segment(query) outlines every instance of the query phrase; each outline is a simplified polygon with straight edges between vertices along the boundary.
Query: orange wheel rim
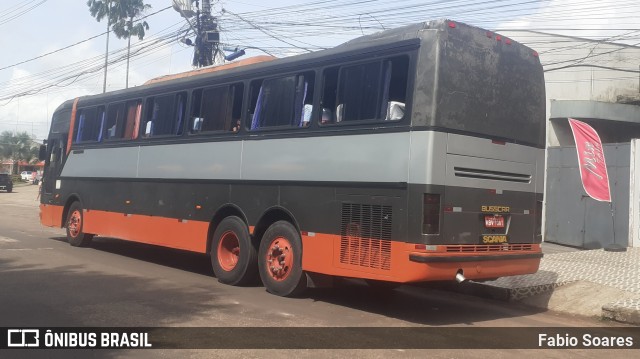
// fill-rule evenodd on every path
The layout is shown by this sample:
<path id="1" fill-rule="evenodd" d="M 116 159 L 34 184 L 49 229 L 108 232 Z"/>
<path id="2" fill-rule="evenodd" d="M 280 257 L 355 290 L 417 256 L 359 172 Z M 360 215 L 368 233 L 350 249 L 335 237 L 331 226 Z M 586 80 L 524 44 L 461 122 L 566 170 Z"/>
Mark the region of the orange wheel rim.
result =
<path id="1" fill-rule="evenodd" d="M 285 237 L 278 237 L 271 242 L 266 256 L 267 268 L 268 273 L 275 281 L 284 281 L 290 274 L 293 268 L 293 262 L 294 253 L 290 242 Z"/>
<path id="2" fill-rule="evenodd" d="M 81 230 L 82 222 L 82 218 L 81 214 L 79 210 L 74 210 L 71 215 L 69 219 L 68 226 L 69 232 L 72 237 L 77 237 L 79 234 Z"/>
<path id="3" fill-rule="evenodd" d="M 234 269 L 238 263 L 240 251 L 239 241 L 237 235 L 231 231 L 227 231 L 222 235 L 220 240 L 218 244 L 217 256 L 218 262 L 222 269 L 226 271 L 230 271 Z"/>

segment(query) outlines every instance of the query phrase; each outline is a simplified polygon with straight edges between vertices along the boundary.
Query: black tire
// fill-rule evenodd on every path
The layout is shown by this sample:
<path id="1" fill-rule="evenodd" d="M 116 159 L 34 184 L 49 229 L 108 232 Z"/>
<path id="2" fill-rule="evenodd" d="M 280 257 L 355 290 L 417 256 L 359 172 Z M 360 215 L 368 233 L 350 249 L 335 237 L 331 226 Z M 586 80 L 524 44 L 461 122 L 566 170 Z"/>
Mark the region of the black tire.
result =
<path id="1" fill-rule="evenodd" d="M 65 225 L 67 237 L 69 244 L 76 247 L 83 247 L 89 245 L 94 235 L 85 233 L 83 232 L 84 222 L 83 209 L 79 202 L 73 202 L 69 208 Z"/>
<path id="2" fill-rule="evenodd" d="M 300 295 L 307 287 L 307 278 L 302 269 L 302 243 L 300 235 L 294 226 L 286 221 L 278 221 L 270 226 L 265 233 L 261 240 L 260 246 L 258 263 L 260 276 L 264 285 L 269 292 L 281 296 L 288 297 Z M 283 254 L 286 259 L 286 264 L 284 259 L 276 264 L 278 269 L 272 268 L 272 262 L 269 262 L 269 258 L 273 258 L 275 254 L 279 259 Z M 274 253 L 274 248 L 277 244 L 279 249 Z M 275 279 L 277 275 L 282 279 Z M 282 248 L 278 246 L 282 244 Z"/>
<path id="3" fill-rule="evenodd" d="M 11 193 L 12 192 L 12 188 L 7 188 L 7 193 Z"/>
<path id="4" fill-rule="evenodd" d="M 210 251 L 213 270 L 219 282 L 232 285 L 245 285 L 256 281 L 258 273 L 257 256 L 257 250 L 253 244 L 245 222 L 237 216 L 229 216 L 222 220 L 218 226 L 211 239 L 211 247 Z M 234 258 L 231 250 L 238 250 Z M 234 237 L 236 242 L 237 247 L 234 246 Z"/>

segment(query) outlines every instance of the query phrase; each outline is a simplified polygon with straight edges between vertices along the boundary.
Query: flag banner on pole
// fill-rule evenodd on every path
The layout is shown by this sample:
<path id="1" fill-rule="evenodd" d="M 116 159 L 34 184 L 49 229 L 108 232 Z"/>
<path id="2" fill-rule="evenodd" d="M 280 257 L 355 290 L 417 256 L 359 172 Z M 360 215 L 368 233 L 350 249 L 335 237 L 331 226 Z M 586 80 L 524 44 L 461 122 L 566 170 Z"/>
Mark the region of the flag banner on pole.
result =
<path id="1" fill-rule="evenodd" d="M 569 122 L 575 140 L 581 178 L 584 189 L 589 196 L 596 200 L 606 202 L 611 202 L 610 190 L 607 169 L 602 144 L 599 136 L 593 128 L 584 122 L 569 118 Z"/>

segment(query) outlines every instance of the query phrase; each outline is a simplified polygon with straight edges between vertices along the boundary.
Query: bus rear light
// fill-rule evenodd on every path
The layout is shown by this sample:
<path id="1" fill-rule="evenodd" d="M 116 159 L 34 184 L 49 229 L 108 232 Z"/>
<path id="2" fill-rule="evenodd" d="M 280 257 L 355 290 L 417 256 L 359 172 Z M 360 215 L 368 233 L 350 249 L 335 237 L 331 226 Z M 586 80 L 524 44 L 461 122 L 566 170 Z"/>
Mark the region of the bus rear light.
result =
<path id="1" fill-rule="evenodd" d="M 416 244 L 415 247 L 416 250 L 426 250 L 426 245 L 424 244 Z"/>
<path id="2" fill-rule="evenodd" d="M 496 40 L 499 42 L 501 42 L 502 38 L 500 35 L 496 35 Z"/>
<path id="3" fill-rule="evenodd" d="M 440 194 L 424 194 L 423 201 L 423 234 L 439 234 L 440 210 Z"/>
<path id="4" fill-rule="evenodd" d="M 533 51 L 532 55 L 535 57 L 538 57 L 539 55 L 537 51 Z"/>
<path id="5" fill-rule="evenodd" d="M 448 22 L 448 26 L 451 28 L 456 28 L 456 24 L 453 22 Z"/>
<path id="6" fill-rule="evenodd" d="M 509 45 L 513 42 L 509 39 L 505 39 L 505 43 L 508 45 Z"/>

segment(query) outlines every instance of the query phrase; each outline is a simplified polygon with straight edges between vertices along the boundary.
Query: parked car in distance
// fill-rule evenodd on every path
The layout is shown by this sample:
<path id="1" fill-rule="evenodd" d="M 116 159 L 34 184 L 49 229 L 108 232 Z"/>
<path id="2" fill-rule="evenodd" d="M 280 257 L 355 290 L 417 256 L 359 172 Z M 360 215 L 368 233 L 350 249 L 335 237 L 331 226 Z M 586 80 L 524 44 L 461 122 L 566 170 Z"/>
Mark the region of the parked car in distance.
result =
<path id="1" fill-rule="evenodd" d="M 12 192 L 13 186 L 11 175 L 5 173 L 1 173 L 0 176 L 0 190 L 5 190 L 9 193 Z"/>
<path id="2" fill-rule="evenodd" d="M 22 171 L 21 174 L 21 179 L 24 181 L 31 181 L 33 176 L 34 172 L 30 171 Z"/>
<path id="3" fill-rule="evenodd" d="M 38 172 L 34 172 L 32 176 L 32 181 L 31 179 L 32 184 L 33 184 L 37 185 L 42 179 L 42 173 Z"/>

